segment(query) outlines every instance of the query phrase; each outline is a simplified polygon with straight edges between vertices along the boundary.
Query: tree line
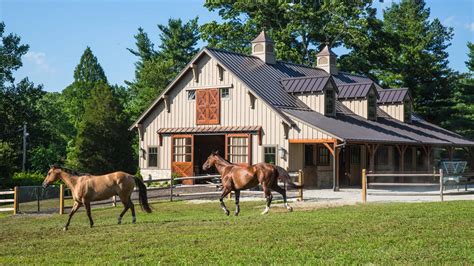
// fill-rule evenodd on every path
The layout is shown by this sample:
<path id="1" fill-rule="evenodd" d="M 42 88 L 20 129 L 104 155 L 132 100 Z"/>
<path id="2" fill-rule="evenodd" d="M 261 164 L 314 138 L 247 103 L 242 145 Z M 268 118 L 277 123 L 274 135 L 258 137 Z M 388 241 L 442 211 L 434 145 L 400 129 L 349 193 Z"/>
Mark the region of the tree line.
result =
<path id="1" fill-rule="evenodd" d="M 60 92 L 46 92 L 42 85 L 36 85 L 26 77 L 18 82 L 13 77 L 13 72 L 22 66 L 21 57 L 27 53 L 29 47 L 21 42 L 21 38 L 13 33 L 5 34 L 5 23 L 0 24 L 0 128 L 0 178 L 5 181 L 21 169 L 22 143 L 21 125 L 26 122 L 29 132 L 27 152 L 28 156 L 27 167 L 29 171 L 45 172 L 52 163 L 61 163 L 81 171 L 97 174 L 118 170 L 124 170 L 133 173 L 137 172 L 138 142 L 136 134 L 128 131 L 128 127 L 149 105 L 198 51 L 198 42 L 202 41 L 209 46 L 249 54 L 251 40 L 264 28 L 275 42 L 277 59 L 286 61 L 314 66 L 317 52 L 328 42 L 333 47 L 345 47 L 350 52 L 339 57 L 338 66 L 342 71 L 369 76 L 386 88 L 409 87 L 414 100 L 414 111 L 427 120 L 459 133 L 474 140 L 474 44 L 468 42 L 467 70 L 462 74 L 449 67 L 447 50 L 453 38 L 453 29 L 443 25 L 438 18 L 430 19 L 430 11 L 423 0 L 403 0 L 386 8 L 381 19 L 376 17 L 376 10 L 372 5 L 372 0 L 310 1 L 208 1 L 203 5 L 210 11 L 217 11 L 223 22 L 213 21 L 199 25 L 197 17 L 188 21 L 170 18 L 167 24 L 157 26 L 159 44 L 156 48 L 146 31 L 140 27 L 134 37 L 136 46 L 127 50 L 137 57 L 134 80 L 124 82 L 125 86 L 111 84 L 93 51 L 87 46 L 73 72 L 74 81 Z"/>

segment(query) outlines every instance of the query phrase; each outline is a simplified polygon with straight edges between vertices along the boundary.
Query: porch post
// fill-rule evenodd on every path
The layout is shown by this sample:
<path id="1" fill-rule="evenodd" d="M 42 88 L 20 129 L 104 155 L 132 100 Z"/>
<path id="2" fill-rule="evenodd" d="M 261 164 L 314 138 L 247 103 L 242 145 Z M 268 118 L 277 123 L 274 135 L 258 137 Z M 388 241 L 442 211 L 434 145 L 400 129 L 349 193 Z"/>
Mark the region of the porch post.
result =
<path id="1" fill-rule="evenodd" d="M 395 145 L 399 153 L 399 170 L 400 172 L 404 172 L 405 170 L 404 162 L 405 160 L 405 153 L 408 147 L 408 145 Z M 404 182 L 404 177 L 400 177 L 400 182 Z"/>
<path id="2" fill-rule="evenodd" d="M 431 158 L 432 150 L 432 146 L 428 146 L 424 145 L 422 147 L 425 154 L 425 158 L 427 166 L 427 170 L 430 171 L 431 171 Z"/>
<path id="3" fill-rule="evenodd" d="M 377 150 L 379 146 L 379 144 L 366 144 L 366 146 L 370 156 L 369 157 L 369 170 L 372 172 L 376 171 L 375 170 L 375 155 Z"/>
<path id="4" fill-rule="evenodd" d="M 452 161 L 453 159 L 453 155 L 454 151 L 453 146 L 448 146 L 447 148 L 449 160 Z"/>

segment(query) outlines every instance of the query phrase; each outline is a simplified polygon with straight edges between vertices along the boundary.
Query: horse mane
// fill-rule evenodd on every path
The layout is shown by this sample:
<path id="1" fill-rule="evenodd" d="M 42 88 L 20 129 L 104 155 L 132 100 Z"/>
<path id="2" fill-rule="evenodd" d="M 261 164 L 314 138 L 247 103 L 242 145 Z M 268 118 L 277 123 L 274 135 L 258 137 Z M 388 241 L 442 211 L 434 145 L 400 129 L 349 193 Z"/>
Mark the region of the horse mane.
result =
<path id="1" fill-rule="evenodd" d="M 67 173 L 73 175 L 78 176 L 91 175 L 88 173 L 79 172 L 79 171 L 68 168 L 61 166 L 57 165 L 53 165 L 53 167 L 60 169 Z"/>
<path id="2" fill-rule="evenodd" d="M 218 154 L 214 154 L 217 156 L 218 156 L 219 159 L 223 161 L 228 163 L 230 165 L 235 165 L 232 163 L 231 162 L 220 155 Z"/>

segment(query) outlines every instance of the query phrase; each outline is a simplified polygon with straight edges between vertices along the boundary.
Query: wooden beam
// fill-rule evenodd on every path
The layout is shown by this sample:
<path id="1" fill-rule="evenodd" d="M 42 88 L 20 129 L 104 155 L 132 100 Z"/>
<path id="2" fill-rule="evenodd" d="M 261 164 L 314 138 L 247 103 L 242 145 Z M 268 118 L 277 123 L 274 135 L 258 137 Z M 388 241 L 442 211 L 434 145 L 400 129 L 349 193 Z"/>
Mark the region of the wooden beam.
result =
<path id="1" fill-rule="evenodd" d="M 316 144 L 327 143 L 331 143 L 331 144 L 335 142 L 337 140 L 330 138 L 332 139 L 289 139 L 289 143 L 298 144 Z"/>
<path id="2" fill-rule="evenodd" d="M 327 143 L 325 142 L 321 143 L 329 150 L 333 157 L 335 156 L 334 150 L 333 147 L 332 147 Z"/>

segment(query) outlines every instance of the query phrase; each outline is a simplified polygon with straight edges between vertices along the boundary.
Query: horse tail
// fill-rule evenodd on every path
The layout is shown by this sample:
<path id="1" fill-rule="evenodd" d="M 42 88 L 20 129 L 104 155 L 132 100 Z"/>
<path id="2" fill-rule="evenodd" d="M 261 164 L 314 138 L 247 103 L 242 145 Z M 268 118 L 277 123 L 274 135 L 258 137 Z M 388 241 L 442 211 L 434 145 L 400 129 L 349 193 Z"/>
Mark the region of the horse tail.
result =
<path id="1" fill-rule="evenodd" d="M 279 166 L 275 166 L 275 169 L 276 167 L 278 173 L 278 177 L 281 181 L 290 185 L 291 187 L 299 189 L 299 188 L 303 188 L 302 187 L 301 185 L 298 185 L 291 181 L 291 179 L 288 172 L 283 168 Z"/>
<path id="2" fill-rule="evenodd" d="M 135 176 L 134 175 L 134 179 L 136 184 L 138 188 L 139 196 L 139 202 L 142 209 L 143 210 L 148 213 L 151 213 L 152 211 L 149 205 L 147 195 L 147 189 L 145 185 L 141 179 Z"/>

